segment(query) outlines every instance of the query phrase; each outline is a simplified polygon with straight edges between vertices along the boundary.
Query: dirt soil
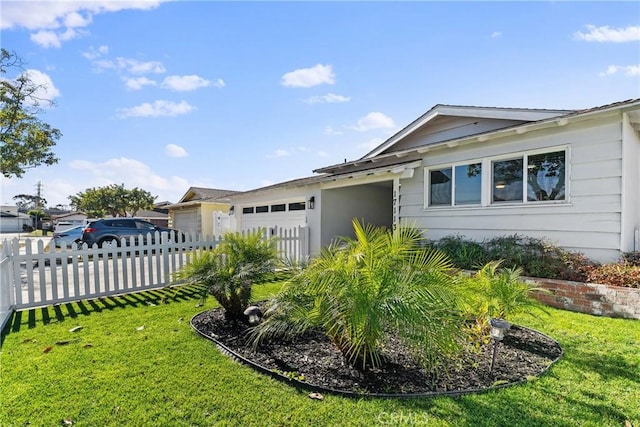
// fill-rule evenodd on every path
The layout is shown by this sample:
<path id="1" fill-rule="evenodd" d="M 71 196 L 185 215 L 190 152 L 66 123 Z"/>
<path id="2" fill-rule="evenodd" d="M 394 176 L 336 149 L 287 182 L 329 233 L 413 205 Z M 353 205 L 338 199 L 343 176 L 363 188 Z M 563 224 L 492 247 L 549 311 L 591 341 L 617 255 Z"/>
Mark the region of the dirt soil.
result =
<path id="1" fill-rule="evenodd" d="M 470 346 L 455 360 L 449 360 L 442 366 L 437 375 L 430 374 L 423 369 L 397 339 L 392 339 L 382 351 L 386 362 L 382 368 L 363 372 L 350 366 L 341 354 L 325 336 L 318 332 L 306 334 L 286 342 L 274 341 L 262 345 L 256 350 L 246 343 L 246 334 L 248 326 L 241 322 L 226 322 L 222 309 L 214 309 L 196 315 L 192 320 L 192 326 L 202 335 L 220 343 L 243 358 L 289 379 L 293 378 L 329 391 L 364 394 L 417 394 L 469 392 L 519 382 L 542 373 L 562 355 L 562 349 L 556 341 L 538 332 L 515 325 L 508 330 L 503 341 L 498 344 L 494 368 L 490 373 L 493 343 L 475 349 Z"/>

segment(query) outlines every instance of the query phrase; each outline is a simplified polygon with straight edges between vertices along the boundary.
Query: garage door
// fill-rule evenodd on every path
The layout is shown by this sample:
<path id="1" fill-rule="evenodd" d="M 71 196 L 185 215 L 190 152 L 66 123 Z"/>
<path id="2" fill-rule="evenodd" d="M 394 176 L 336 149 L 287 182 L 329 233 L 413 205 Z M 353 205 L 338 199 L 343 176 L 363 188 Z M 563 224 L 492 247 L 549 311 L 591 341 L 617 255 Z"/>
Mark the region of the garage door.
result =
<path id="1" fill-rule="evenodd" d="M 243 209 L 242 220 L 242 230 L 249 230 L 261 227 L 267 229 L 276 227 L 288 229 L 306 225 L 306 213 L 304 209 L 294 210 L 289 208 L 297 203 L 286 204 L 279 203 L 277 204 L 253 208 L 253 212 L 245 212 Z M 277 210 L 282 208 L 284 205 L 284 210 Z"/>
<path id="2" fill-rule="evenodd" d="M 173 216 L 173 228 L 177 229 L 183 232 L 191 234 L 199 234 L 201 233 L 198 213 L 198 209 L 189 209 L 191 210 L 186 210 L 175 212 Z"/>

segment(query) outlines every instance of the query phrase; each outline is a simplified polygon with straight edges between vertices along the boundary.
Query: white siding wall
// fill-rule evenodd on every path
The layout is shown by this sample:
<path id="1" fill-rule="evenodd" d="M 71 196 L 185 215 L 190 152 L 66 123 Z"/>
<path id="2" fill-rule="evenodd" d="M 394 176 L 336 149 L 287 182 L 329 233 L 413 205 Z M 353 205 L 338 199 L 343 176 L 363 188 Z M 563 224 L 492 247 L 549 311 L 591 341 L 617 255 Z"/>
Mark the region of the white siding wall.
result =
<path id="1" fill-rule="evenodd" d="M 622 219 L 622 231 L 621 247 L 623 251 L 631 251 L 636 250 L 640 251 L 640 134 L 636 132 L 625 115 L 623 126 L 623 176 L 622 181 L 624 197 L 622 203 L 623 216 Z"/>
<path id="2" fill-rule="evenodd" d="M 392 146 L 388 152 L 398 151 L 415 147 L 463 137 L 468 135 L 477 134 L 489 131 L 508 127 L 523 123 L 523 121 L 505 120 L 465 117 L 458 118 L 451 118 L 448 120 L 442 120 L 429 124 L 429 133 L 422 133 L 418 130 L 415 135 L 410 135 L 399 143 Z"/>
<path id="3" fill-rule="evenodd" d="M 618 259 L 621 239 L 622 205 L 622 129 L 619 117 L 608 119 L 593 120 L 550 130 L 532 132 L 466 146 L 430 152 L 422 161 L 425 167 L 442 165 L 550 147 L 568 146 L 567 169 L 568 182 L 567 203 L 559 204 L 440 208 L 424 208 L 424 173 L 415 173 L 413 178 L 401 181 L 400 194 L 400 219 L 427 229 L 426 237 L 435 240 L 451 234 L 460 234 L 478 240 L 499 236 L 516 234 L 546 239 L 569 250 L 584 252 L 587 256 L 601 261 Z M 490 184 L 486 179 L 485 186 Z"/>

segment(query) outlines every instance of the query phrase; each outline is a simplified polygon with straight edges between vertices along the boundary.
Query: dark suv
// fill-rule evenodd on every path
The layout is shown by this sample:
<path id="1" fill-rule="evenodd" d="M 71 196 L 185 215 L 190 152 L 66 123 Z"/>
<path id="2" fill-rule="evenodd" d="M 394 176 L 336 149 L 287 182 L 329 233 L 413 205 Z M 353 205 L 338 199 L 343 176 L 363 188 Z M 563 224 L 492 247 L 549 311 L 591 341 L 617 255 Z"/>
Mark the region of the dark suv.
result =
<path id="1" fill-rule="evenodd" d="M 120 245 L 121 238 L 126 238 L 128 243 L 131 236 L 136 237 L 137 243 L 140 235 L 146 240 L 147 233 L 151 233 L 151 237 L 152 243 L 155 238 L 155 232 L 168 232 L 170 239 L 176 238 L 184 240 L 184 236 L 180 231 L 169 228 L 157 226 L 151 222 L 135 218 L 113 218 L 109 219 L 100 219 L 89 222 L 82 234 L 81 242 L 87 244 L 90 248 L 96 243 L 101 248 L 105 242 Z"/>

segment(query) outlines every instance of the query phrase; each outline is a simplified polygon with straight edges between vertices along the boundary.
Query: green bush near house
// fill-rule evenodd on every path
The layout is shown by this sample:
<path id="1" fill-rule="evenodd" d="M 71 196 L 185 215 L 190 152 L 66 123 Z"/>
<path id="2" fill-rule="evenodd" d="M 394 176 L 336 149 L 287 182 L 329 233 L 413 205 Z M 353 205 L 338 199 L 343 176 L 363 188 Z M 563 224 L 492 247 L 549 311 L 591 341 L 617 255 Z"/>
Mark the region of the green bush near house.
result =
<path id="1" fill-rule="evenodd" d="M 567 251 L 554 245 L 543 239 L 532 238 L 516 234 L 506 236 L 501 236 L 479 242 L 467 239 L 459 235 L 448 236 L 430 245 L 443 251 L 449 256 L 456 267 L 461 269 L 476 270 L 490 261 L 502 260 L 502 265 L 507 268 L 519 268 L 524 276 L 586 282 L 588 274 L 597 264 L 586 258 L 583 254 Z"/>
<path id="2" fill-rule="evenodd" d="M 461 269 L 470 270 L 476 270 L 480 268 L 490 260 L 487 252 L 481 243 L 466 239 L 460 235 L 451 235 L 441 239 L 433 246 L 447 254 L 454 266 Z"/>

